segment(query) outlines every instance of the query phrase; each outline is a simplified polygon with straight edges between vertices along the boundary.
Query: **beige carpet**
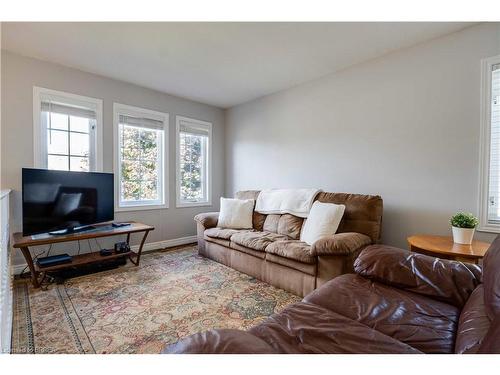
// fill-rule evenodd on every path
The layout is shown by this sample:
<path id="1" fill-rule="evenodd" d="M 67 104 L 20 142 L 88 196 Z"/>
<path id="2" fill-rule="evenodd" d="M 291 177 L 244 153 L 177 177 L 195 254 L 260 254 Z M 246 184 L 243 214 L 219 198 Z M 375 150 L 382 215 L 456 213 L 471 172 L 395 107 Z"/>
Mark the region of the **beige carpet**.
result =
<path id="1" fill-rule="evenodd" d="M 247 329 L 291 303 L 299 301 L 299 297 L 274 287 L 220 264 L 197 255 L 195 246 L 189 246 L 181 249 L 144 254 L 139 267 L 128 264 L 117 269 L 71 279 L 60 285 L 50 284 L 47 290 L 35 290 L 25 281 L 16 282 L 14 294 L 15 307 L 12 349 L 12 353 L 158 353 L 166 345 L 193 333 L 213 328 L 232 328 Z"/>

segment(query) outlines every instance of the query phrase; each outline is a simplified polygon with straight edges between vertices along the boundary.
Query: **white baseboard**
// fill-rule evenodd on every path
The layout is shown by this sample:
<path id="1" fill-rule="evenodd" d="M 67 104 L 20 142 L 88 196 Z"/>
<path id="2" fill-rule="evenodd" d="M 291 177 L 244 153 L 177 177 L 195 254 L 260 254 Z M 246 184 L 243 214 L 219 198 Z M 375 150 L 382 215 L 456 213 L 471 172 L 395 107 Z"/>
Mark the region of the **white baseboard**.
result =
<path id="1" fill-rule="evenodd" d="M 193 243 L 197 242 L 197 235 L 192 235 L 194 236 L 190 236 L 173 239 L 155 242 L 144 243 L 143 252 L 147 252 L 149 251 L 167 248 L 177 246 Z M 12 265 L 12 271 L 14 275 L 18 275 L 26 268 L 27 264 L 23 262 L 23 264 Z M 135 245 L 130 247 L 133 251 L 137 251 L 140 245 Z"/>

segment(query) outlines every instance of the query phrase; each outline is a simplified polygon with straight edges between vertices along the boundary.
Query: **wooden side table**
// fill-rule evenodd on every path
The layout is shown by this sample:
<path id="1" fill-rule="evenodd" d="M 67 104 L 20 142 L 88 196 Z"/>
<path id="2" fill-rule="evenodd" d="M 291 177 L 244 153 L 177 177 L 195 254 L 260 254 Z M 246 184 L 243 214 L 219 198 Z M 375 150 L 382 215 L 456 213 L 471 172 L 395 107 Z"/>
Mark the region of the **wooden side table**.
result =
<path id="1" fill-rule="evenodd" d="M 448 259 L 471 263 L 478 264 L 479 260 L 483 258 L 490 245 L 489 243 L 478 241 L 473 241 L 471 245 L 466 245 L 454 243 L 452 237 L 431 235 L 415 235 L 407 238 L 410 250 L 416 252 L 440 258 Z"/>

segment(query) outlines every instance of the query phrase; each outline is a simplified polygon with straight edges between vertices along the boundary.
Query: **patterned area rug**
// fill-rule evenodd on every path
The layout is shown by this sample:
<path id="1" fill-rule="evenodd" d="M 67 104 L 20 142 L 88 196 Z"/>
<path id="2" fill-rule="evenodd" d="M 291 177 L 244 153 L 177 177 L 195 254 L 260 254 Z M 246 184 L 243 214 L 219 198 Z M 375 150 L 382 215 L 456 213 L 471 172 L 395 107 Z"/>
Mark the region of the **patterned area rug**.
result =
<path id="1" fill-rule="evenodd" d="M 139 268 L 129 264 L 116 269 L 71 279 L 60 285 L 52 284 L 45 290 L 35 290 L 25 281 L 16 282 L 14 297 L 15 305 L 12 353 L 159 353 L 165 346 L 191 334 L 213 328 L 230 328 L 247 329 L 291 303 L 298 302 L 300 298 L 220 264 L 197 255 L 196 247 L 190 246 L 181 249 L 144 254 Z"/>

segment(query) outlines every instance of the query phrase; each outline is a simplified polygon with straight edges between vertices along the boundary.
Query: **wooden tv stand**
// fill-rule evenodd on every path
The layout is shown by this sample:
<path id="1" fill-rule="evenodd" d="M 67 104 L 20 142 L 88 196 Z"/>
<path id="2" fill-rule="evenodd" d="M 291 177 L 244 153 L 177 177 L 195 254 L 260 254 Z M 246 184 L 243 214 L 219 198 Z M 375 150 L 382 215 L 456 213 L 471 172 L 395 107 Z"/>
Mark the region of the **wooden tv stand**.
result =
<path id="1" fill-rule="evenodd" d="M 132 263 L 138 266 L 145 241 L 149 232 L 155 227 L 136 222 L 130 222 L 130 225 L 116 228 L 109 223 L 98 224 L 93 225 L 94 229 L 82 232 L 59 235 L 51 235 L 47 234 L 28 236 L 24 236 L 19 232 L 13 234 L 13 247 L 21 249 L 23 255 L 30 270 L 33 287 L 38 288 L 40 284 L 39 278 L 42 273 L 59 270 L 71 267 L 75 267 L 87 264 L 124 257 L 128 257 Z M 127 243 L 130 243 L 130 237 L 132 233 L 144 233 L 137 252 L 131 251 L 124 253 L 114 253 L 108 256 L 101 256 L 99 252 L 93 252 L 72 256 L 72 262 L 45 267 L 40 267 L 34 263 L 30 252 L 29 247 L 59 243 L 106 237 L 127 234 Z"/>

